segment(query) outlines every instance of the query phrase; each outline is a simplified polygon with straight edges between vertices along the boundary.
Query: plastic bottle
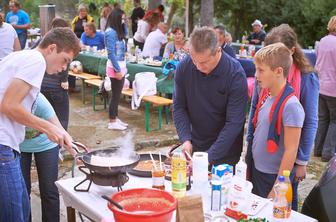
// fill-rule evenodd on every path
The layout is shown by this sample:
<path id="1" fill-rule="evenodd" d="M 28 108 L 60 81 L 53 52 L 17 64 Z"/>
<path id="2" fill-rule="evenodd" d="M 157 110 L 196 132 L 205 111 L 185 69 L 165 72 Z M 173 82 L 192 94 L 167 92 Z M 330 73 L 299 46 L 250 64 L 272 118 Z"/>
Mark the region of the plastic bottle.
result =
<path id="1" fill-rule="evenodd" d="M 186 163 L 186 159 L 182 151 L 178 150 L 176 151 L 175 151 L 172 157 L 171 165 L 172 171 L 171 175 L 172 187 L 172 191 L 174 196 L 177 197 L 182 197 L 184 196 L 186 192 L 187 176 L 186 167 L 187 169 Z"/>
<path id="2" fill-rule="evenodd" d="M 291 212 L 292 204 L 293 195 L 291 182 L 289 177 L 290 175 L 290 171 L 288 170 L 284 170 L 283 173 L 283 175 L 285 179 L 285 183 L 287 184 L 288 188 L 286 193 L 286 197 L 288 204 L 288 217 L 289 217 Z"/>
<path id="3" fill-rule="evenodd" d="M 277 219 L 283 219 L 288 218 L 288 210 L 287 212 L 288 202 L 286 197 L 286 193 L 288 189 L 288 185 L 286 184 L 285 179 L 283 176 L 279 176 L 278 178 L 278 182 L 275 186 L 275 196 L 273 208 L 273 217 Z"/>
<path id="4" fill-rule="evenodd" d="M 235 175 L 245 180 L 246 180 L 246 177 L 247 165 L 244 160 L 243 157 L 244 156 L 241 156 L 239 162 L 236 164 L 235 169 Z"/>

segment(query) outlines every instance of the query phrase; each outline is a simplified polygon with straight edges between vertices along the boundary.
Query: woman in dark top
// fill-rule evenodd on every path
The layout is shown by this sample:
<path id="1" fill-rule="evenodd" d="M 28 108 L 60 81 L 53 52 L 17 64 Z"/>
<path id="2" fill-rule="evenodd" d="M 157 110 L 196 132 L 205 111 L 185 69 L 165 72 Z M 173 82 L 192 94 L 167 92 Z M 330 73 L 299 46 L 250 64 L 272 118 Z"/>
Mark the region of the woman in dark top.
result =
<path id="1" fill-rule="evenodd" d="M 94 22 L 93 16 L 92 18 L 88 13 L 86 6 L 82 4 L 80 4 L 78 9 L 79 13 L 79 15 L 74 18 L 71 24 L 72 25 L 72 29 L 78 38 L 80 38 L 83 32 L 84 32 L 84 28 L 85 24 L 90 22 Z"/>
<path id="2" fill-rule="evenodd" d="M 68 126 L 69 112 L 69 106 L 68 85 L 68 69 L 61 72 L 56 75 L 50 75 L 45 73 L 42 83 L 41 88 L 41 93 L 45 96 L 52 106 L 56 114 L 64 129 L 67 130 Z M 69 27 L 68 23 L 64 19 L 58 18 L 54 18 L 51 24 L 51 28 L 62 27 Z M 32 47 L 33 48 L 37 47 L 41 39 Z"/>

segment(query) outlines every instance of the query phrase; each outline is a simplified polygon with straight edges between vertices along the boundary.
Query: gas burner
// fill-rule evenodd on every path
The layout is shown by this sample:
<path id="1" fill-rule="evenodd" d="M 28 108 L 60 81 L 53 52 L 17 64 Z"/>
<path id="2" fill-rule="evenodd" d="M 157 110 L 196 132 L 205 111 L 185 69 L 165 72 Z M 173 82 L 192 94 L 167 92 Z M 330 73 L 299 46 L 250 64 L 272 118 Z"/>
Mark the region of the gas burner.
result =
<path id="1" fill-rule="evenodd" d="M 122 187 L 127 181 L 128 183 L 129 178 L 126 173 L 127 172 L 122 172 L 115 174 L 109 174 L 103 175 L 95 172 L 89 169 L 85 166 L 79 166 L 79 170 L 85 174 L 86 178 L 75 186 L 73 190 L 80 192 L 88 192 L 91 186 L 92 182 L 97 185 L 104 186 L 108 186 L 117 187 L 118 191 L 122 191 Z M 85 189 L 77 188 L 86 181 L 89 181 L 88 187 Z M 87 172 L 83 169 L 87 169 L 90 171 L 88 172 Z"/>

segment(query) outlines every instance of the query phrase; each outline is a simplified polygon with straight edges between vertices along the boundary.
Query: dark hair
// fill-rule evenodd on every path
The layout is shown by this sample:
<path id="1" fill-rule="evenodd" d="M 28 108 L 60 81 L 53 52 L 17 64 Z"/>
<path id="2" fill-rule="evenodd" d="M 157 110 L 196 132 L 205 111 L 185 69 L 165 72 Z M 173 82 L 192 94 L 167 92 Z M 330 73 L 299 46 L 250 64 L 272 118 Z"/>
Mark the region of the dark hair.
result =
<path id="1" fill-rule="evenodd" d="M 39 45 L 39 48 L 44 49 L 48 47 L 49 45 L 54 44 L 57 46 L 57 53 L 59 53 L 63 51 L 66 52 L 73 52 L 75 56 L 79 53 L 80 49 L 81 49 L 79 40 L 72 30 L 70 28 L 60 27 L 58 28 L 54 28 L 47 32 L 41 41 Z"/>
<path id="2" fill-rule="evenodd" d="M 118 3 L 114 3 L 113 6 L 115 8 L 120 8 L 120 4 Z"/>
<path id="3" fill-rule="evenodd" d="M 179 27 L 175 27 L 172 31 L 173 34 L 175 34 L 179 31 L 182 31 L 180 32 L 185 33 L 183 29 Z"/>
<path id="4" fill-rule="evenodd" d="M 114 29 L 117 33 L 119 41 L 125 38 L 125 31 L 124 26 L 122 22 L 122 16 L 124 13 L 125 12 L 118 8 L 115 8 L 110 14 L 108 17 L 106 27 L 106 29 L 110 27 L 110 28 Z"/>
<path id="5" fill-rule="evenodd" d="M 158 10 L 159 8 L 159 11 L 163 12 L 165 8 L 161 3 L 157 8 Z"/>
<path id="6" fill-rule="evenodd" d="M 155 26 L 159 24 L 160 22 L 160 17 L 159 13 L 150 11 L 147 14 L 146 12 L 147 16 L 145 15 L 143 19 L 147 22 L 152 26 Z"/>
<path id="7" fill-rule="evenodd" d="M 3 16 L 3 15 L 0 11 L 0 27 L 1 27 L 4 21 Z"/>
<path id="8" fill-rule="evenodd" d="M 219 30 L 222 35 L 225 35 L 226 31 L 224 26 L 222 25 L 218 25 L 214 27 L 215 31 L 216 29 Z"/>
<path id="9" fill-rule="evenodd" d="M 69 27 L 69 25 L 67 21 L 61 18 L 54 18 L 51 23 L 51 28 L 64 27 Z"/>
<path id="10" fill-rule="evenodd" d="M 287 48 L 290 49 L 295 48 L 295 50 L 292 56 L 293 58 L 293 62 L 298 68 L 301 72 L 302 73 L 308 73 L 313 72 L 315 71 L 305 56 L 303 51 L 299 43 L 298 42 L 297 36 L 294 30 L 287 24 L 281 24 L 281 25 L 273 28 L 266 36 L 265 41 L 265 45 L 269 45 L 277 42 L 281 42 L 286 45 Z"/>

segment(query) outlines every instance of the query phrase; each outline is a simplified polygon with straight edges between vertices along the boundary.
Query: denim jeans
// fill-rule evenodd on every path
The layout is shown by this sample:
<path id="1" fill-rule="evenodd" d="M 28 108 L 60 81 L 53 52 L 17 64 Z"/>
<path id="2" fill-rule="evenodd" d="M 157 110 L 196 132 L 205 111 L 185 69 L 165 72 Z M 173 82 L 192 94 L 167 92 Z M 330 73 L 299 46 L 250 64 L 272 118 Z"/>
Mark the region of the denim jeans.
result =
<path id="1" fill-rule="evenodd" d="M 18 37 L 20 44 L 22 50 L 25 48 L 27 39 L 27 31 L 25 31 L 21 32 L 19 35 L 18 33 Z"/>
<path id="2" fill-rule="evenodd" d="M 41 201 L 42 211 L 42 222 L 59 222 L 60 218 L 60 210 L 59 195 L 58 190 L 55 183 L 58 177 L 58 158 L 59 148 L 57 145 L 56 147 L 42 152 L 34 153 L 34 157 L 36 165 L 38 176 L 39 185 Z M 31 170 L 32 153 L 24 153 L 24 151 L 21 155 L 21 168 L 23 176 L 25 180 L 27 189 L 29 196 L 31 192 L 31 180 L 30 176 Z"/>
<path id="3" fill-rule="evenodd" d="M 336 97 L 327 96 L 320 94 L 319 97 L 319 118 L 317 134 L 315 140 L 315 144 L 314 153 L 328 159 L 334 156 L 336 147 Z"/>
<path id="4" fill-rule="evenodd" d="M 28 221 L 29 216 L 30 208 L 29 200 L 25 184 L 21 171 L 20 166 L 20 154 L 9 147 L 0 144 L 0 222 L 24 222 Z"/>
<path id="5" fill-rule="evenodd" d="M 111 100 L 109 107 L 109 118 L 111 119 L 115 119 L 118 115 L 118 107 L 120 99 L 122 89 L 124 84 L 125 78 L 118 80 L 114 78 L 110 78 L 111 80 L 112 93 Z"/>
<path id="6" fill-rule="evenodd" d="M 61 88 L 57 89 L 53 89 L 43 88 L 41 90 L 42 93 L 47 99 L 50 103 L 54 109 L 57 116 L 64 129 L 66 129 L 66 131 L 68 127 L 69 115 L 69 98 L 68 91 Z"/>

